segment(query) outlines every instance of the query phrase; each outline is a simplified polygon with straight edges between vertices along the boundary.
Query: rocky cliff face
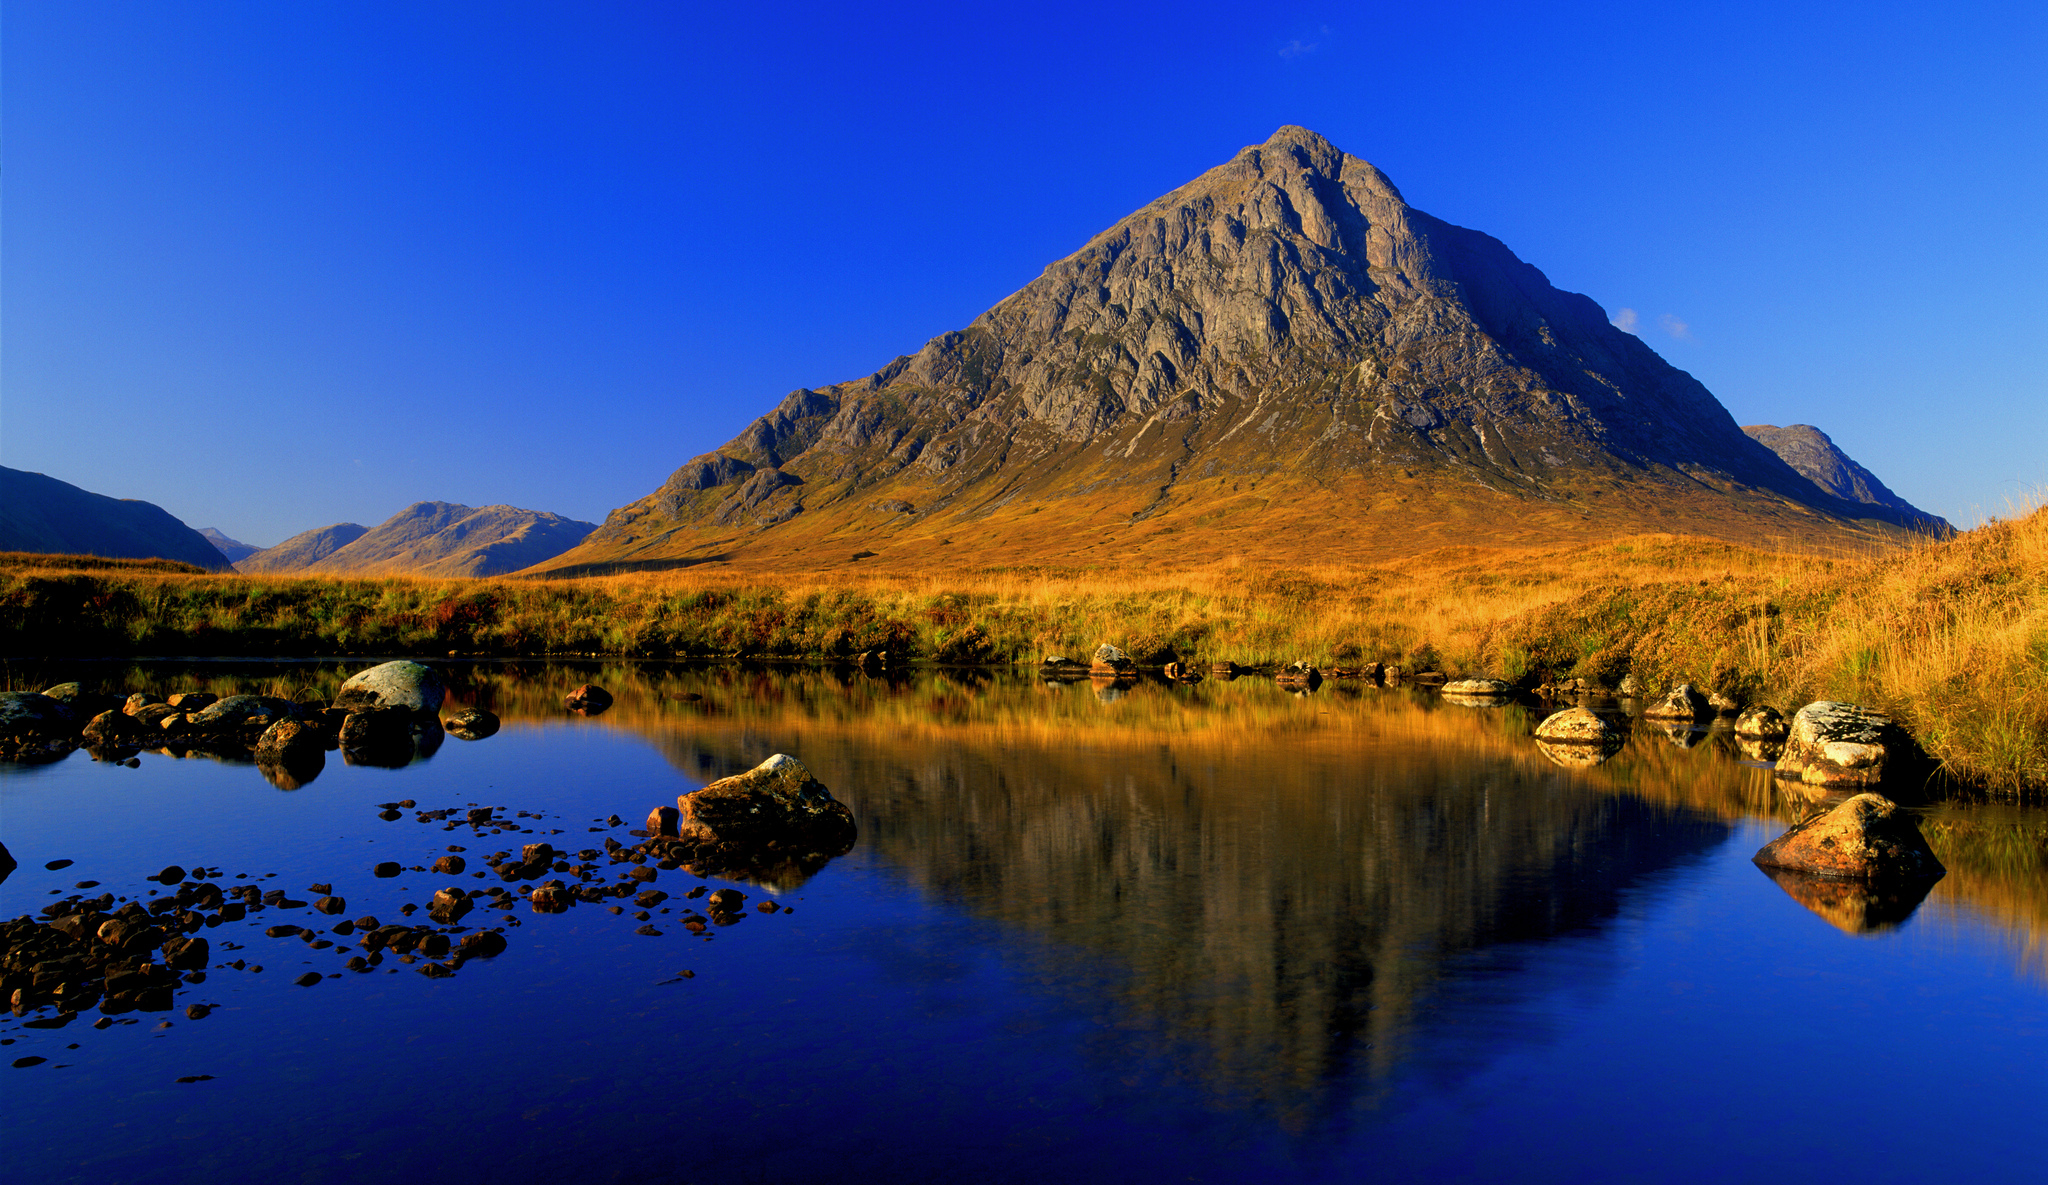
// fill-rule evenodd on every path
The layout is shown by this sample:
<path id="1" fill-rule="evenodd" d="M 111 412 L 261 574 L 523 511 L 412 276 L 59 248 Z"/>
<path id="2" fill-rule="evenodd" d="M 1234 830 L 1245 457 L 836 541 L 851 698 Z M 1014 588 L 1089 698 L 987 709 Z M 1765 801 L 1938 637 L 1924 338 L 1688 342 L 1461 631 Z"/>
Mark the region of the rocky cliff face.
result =
<path id="1" fill-rule="evenodd" d="M 977 563 L 1318 553 L 1318 559 L 1367 558 L 1473 539 L 1513 542 L 1653 529 L 1818 541 L 1897 529 L 1898 514 L 1823 492 L 1741 431 L 1705 387 L 1617 328 L 1589 298 L 1560 291 L 1496 240 L 1412 209 L 1382 172 L 1302 128 L 1288 127 L 1114 225 L 973 322 L 862 380 L 794 393 L 725 447 L 686 463 L 656 492 L 618 511 L 553 570 L 656 567 L 713 559 L 843 561 L 865 551 L 885 562 L 925 564 L 971 549 Z"/>
<path id="2" fill-rule="evenodd" d="M 415 503 L 372 530 L 346 523 L 304 533 L 238 564 L 245 573 L 294 571 L 338 575 L 413 575 L 441 577 L 498 575 L 544 562 L 577 545 L 595 526 L 550 513 L 497 505 L 479 508 L 439 502 Z"/>
<path id="3" fill-rule="evenodd" d="M 211 570 L 225 570 L 229 563 L 207 539 L 158 506 L 143 501 L 114 499 L 43 475 L 0 467 L 0 551 L 93 555 L 114 558 L 160 558 L 186 562 Z"/>
<path id="4" fill-rule="evenodd" d="M 1923 512 L 1889 490 L 1880 480 L 1840 450 L 1826 434 L 1814 426 L 1797 424 L 1786 427 L 1763 425 L 1743 426 L 1743 432 L 1769 449 L 1827 493 L 1847 501 L 1890 510 L 1906 521 L 1920 520 L 1926 528 L 1943 534 L 1952 529 L 1945 519 Z"/>

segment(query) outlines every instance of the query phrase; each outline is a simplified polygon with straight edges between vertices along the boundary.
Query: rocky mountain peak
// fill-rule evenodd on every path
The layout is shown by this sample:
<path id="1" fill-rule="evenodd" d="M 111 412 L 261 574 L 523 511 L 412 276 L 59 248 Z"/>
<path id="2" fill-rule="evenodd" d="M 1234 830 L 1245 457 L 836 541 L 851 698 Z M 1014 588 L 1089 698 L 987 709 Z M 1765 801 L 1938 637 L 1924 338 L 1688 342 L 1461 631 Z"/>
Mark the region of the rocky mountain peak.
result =
<path id="1" fill-rule="evenodd" d="M 1644 520 L 1643 508 L 1734 497 L 1753 518 L 1853 518 L 1872 512 L 1821 491 L 1745 434 L 1702 385 L 1614 326 L 1590 298 L 1560 291 L 1495 239 L 1415 211 L 1381 170 L 1292 125 L 1116 222 L 960 330 L 944 334 L 864 379 L 795 392 L 725 447 L 686 463 L 654 494 L 618 511 L 562 564 L 789 545 L 818 534 L 886 538 L 949 538 L 941 522 L 1010 523 L 1002 542 L 1069 550 L 1047 523 L 1205 519 L 1204 506 L 1242 498 L 1245 483 L 1307 483 L 1326 501 L 1337 487 L 1444 481 L 1465 500 L 1516 499 L 1556 526 Z M 1634 496 L 1605 500 L 1618 486 L 1637 486 Z M 1357 508 L 1357 489 L 1332 504 Z"/>

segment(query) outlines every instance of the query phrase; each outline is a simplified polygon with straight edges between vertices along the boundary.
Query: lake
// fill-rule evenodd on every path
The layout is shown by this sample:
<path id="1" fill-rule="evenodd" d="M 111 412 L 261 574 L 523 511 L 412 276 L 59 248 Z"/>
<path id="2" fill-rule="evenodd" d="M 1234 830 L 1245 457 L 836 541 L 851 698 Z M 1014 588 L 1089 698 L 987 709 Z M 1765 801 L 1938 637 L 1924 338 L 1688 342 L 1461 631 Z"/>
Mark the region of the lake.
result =
<path id="1" fill-rule="evenodd" d="M 1540 708 L 1455 705 L 1428 691 L 1335 682 L 1295 695 L 1264 678 L 1108 687 L 978 671 L 859 672 L 621 664 L 448 664 L 451 700 L 502 716 L 497 736 L 445 742 L 397 769 L 328 762 L 315 778 L 282 790 L 249 762 L 144 751 L 133 767 L 80 752 L 46 765 L 0 765 L 0 836 L 21 866 L 0 885 L 0 918 L 34 914 L 70 895 L 149 899 L 166 864 L 223 886 L 282 890 L 285 902 L 198 931 L 213 948 L 203 982 L 182 984 L 169 1011 L 86 1012 L 59 1028 L 51 1009 L 0 1018 L 5 1076 L 6 1177 L 19 1182 L 348 1181 L 1711 1181 L 1829 1176 L 1861 1182 L 2035 1179 L 2048 1078 L 2048 810 L 1960 800 L 1911 804 L 1949 873 L 1918 901 L 1792 895 L 1749 858 L 1812 805 L 1719 729 L 1666 732 L 1640 721 L 1611 761 L 1583 768 L 1553 763 L 1529 739 Z M 777 753 L 796 755 L 856 815 L 859 841 L 824 867 L 732 881 L 593 858 L 663 803 Z M 369 914 L 390 923 L 445 885 L 498 886 L 483 857 L 548 841 L 604 884 L 637 867 L 669 898 L 649 908 L 477 909 L 462 924 L 503 929 L 507 949 L 434 979 L 398 958 L 348 971 L 365 949 L 332 925 Z M 75 663 L 33 673 L 138 689 L 331 695 L 346 671 L 335 664 Z M 694 933 L 682 924 L 698 885 L 747 894 L 742 920 Z M 615 707 L 588 719 L 562 710 L 563 694 L 586 681 L 612 690 Z M 468 864 L 459 876 L 419 872 L 455 845 Z M 316 883 L 348 903 L 340 917 L 315 913 Z M 512 827 L 464 824 L 474 806 Z"/>

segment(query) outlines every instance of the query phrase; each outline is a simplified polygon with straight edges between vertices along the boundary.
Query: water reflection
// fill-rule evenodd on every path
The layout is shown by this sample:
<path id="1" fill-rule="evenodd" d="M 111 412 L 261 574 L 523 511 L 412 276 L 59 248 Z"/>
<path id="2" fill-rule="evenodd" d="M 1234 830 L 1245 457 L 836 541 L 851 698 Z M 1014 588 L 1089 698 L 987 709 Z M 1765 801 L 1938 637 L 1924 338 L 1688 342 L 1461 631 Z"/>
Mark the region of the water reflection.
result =
<path id="1" fill-rule="evenodd" d="M 1759 869 L 1795 900 L 1844 933 L 1861 935 L 1879 933 L 1896 928 L 1917 910 L 1936 882 L 1924 879 L 1896 882 L 1872 882 L 1824 878 L 1782 868 L 1767 867 Z"/>

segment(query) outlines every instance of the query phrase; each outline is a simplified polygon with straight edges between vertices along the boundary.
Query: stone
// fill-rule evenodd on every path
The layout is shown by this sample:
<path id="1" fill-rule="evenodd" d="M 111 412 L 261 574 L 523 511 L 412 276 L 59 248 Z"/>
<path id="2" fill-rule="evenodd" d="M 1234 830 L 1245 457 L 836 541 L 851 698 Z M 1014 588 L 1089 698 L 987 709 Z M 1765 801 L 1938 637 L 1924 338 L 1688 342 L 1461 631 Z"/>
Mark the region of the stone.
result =
<path id="1" fill-rule="evenodd" d="M 1706 698 L 1708 707 L 1718 715 L 1731 715 L 1739 713 L 1744 705 L 1740 699 L 1728 693 L 1716 690 L 1708 693 Z"/>
<path id="2" fill-rule="evenodd" d="M 1508 697 L 1514 693 L 1513 685 L 1505 681 L 1491 678 L 1464 678 L 1447 682 L 1441 689 L 1442 694 L 1449 696 L 1484 697 Z"/>
<path id="3" fill-rule="evenodd" d="M 84 739 L 93 744 L 102 745 L 111 745 L 143 735 L 134 718 L 122 711 L 110 710 L 98 714 L 91 719 L 83 730 Z"/>
<path id="4" fill-rule="evenodd" d="M 1802 820 L 1758 851 L 1753 859 L 1758 865 L 1833 879 L 1940 879 L 1946 871 L 1927 844 L 1912 817 L 1887 798 L 1869 792 L 1857 794 L 1831 809 Z"/>
<path id="5" fill-rule="evenodd" d="M 1136 671 L 1136 663 L 1123 651 L 1112 645 L 1105 643 L 1098 646 L 1093 655 L 1090 665 L 1090 673 L 1115 676 L 1129 675 Z"/>
<path id="6" fill-rule="evenodd" d="M 797 758 L 777 753 L 751 771 L 713 782 L 697 791 L 678 797 L 678 836 L 689 842 L 751 848 L 770 843 L 800 843 L 835 856 L 850 849 L 858 831 L 852 813 L 823 786 Z"/>
<path id="7" fill-rule="evenodd" d="M 679 813 L 677 808 L 666 806 L 657 806 L 650 813 L 646 822 L 645 829 L 650 837 L 661 836 L 677 836 Z"/>
<path id="8" fill-rule="evenodd" d="M 1593 743 L 1536 739 L 1535 745 L 1539 753 L 1554 764 L 1567 768 L 1587 768 L 1601 764 L 1610 759 L 1622 749 L 1625 740 L 1618 734 L 1605 742 Z"/>
<path id="9" fill-rule="evenodd" d="M 162 704 L 166 702 L 160 697 L 148 692 L 135 692 L 126 697 L 122 710 L 126 714 L 133 716 L 146 706 Z"/>
<path id="10" fill-rule="evenodd" d="M 65 733 L 71 730 L 75 718 L 70 708 L 60 701 L 38 692 L 0 692 L 0 738 L 21 739 Z"/>
<path id="11" fill-rule="evenodd" d="M 308 987 L 321 983 L 323 977 L 317 972 L 309 971 L 298 976 L 294 981 L 297 986 Z"/>
<path id="12" fill-rule="evenodd" d="M 1584 707 L 1572 707 L 1555 713 L 1544 719 L 1537 727 L 1534 734 L 1537 739 L 1554 743 L 1596 745 L 1605 745 L 1621 739 L 1621 731 L 1604 719 Z"/>
<path id="13" fill-rule="evenodd" d="M 1644 716 L 1649 719 L 1694 720 L 1706 712 L 1706 698 L 1689 684 L 1680 683 L 1669 690 L 1664 697 L 1644 709 Z"/>
<path id="14" fill-rule="evenodd" d="M 465 708 L 443 719 L 443 726 L 447 733 L 466 741 L 480 740 L 494 735 L 500 728 L 500 719 L 495 715 L 479 708 Z"/>
<path id="15" fill-rule="evenodd" d="M 1191 662 L 1176 661 L 1167 664 L 1163 672 L 1168 679 L 1179 682 L 1192 683 L 1201 681 L 1204 677 L 1199 668 Z"/>
<path id="16" fill-rule="evenodd" d="M 1734 728 L 1737 737 L 1754 740 L 1783 741 L 1789 733 L 1791 727 L 1778 710 L 1768 705 L 1756 705 L 1738 715 Z"/>
<path id="17" fill-rule="evenodd" d="M 181 936 L 168 939 L 162 944 L 162 952 L 166 966 L 183 971 L 203 971 L 210 963 L 210 945 L 207 939 L 200 937 Z"/>
<path id="18" fill-rule="evenodd" d="M 452 886 L 436 891 L 428 910 L 430 918 L 444 925 L 451 924 L 457 921 L 474 907 L 474 902 L 462 888 Z"/>
<path id="19" fill-rule="evenodd" d="M 1622 697 L 1636 697 L 1642 695 L 1645 689 L 1641 681 L 1631 672 L 1624 676 L 1618 685 L 1617 690 Z"/>
<path id="20" fill-rule="evenodd" d="M 313 908 L 320 913 L 332 916 L 344 913 L 347 907 L 345 898 L 337 896 L 328 895 L 320 897 L 313 902 Z"/>
<path id="21" fill-rule="evenodd" d="M 451 854 L 440 857 L 431 867 L 431 871 L 444 875 L 458 875 L 464 872 L 466 868 L 466 862 L 463 857 Z"/>
<path id="22" fill-rule="evenodd" d="M 164 701 L 171 706 L 185 712 L 199 712 L 219 701 L 220 697 L 212 693 L 202 692 L 184 692 L 171 695 Z"/>
<path id="23" fill-rule="evenodd" d="M 736 889 L 727 888 L 711 892 L 706 900 L 706 908 L 713 912 L 733 913 L 743 909 L 746 898 L 744 893 Z"/>
<path id="24" fill-rule="evenodd" d="M 340 746 L 347 750 L 412 750 L 413 713 L 402 707 L 371 706 L 351 711 L 341 725 L 338 735 Z"/>
<path id="25" fill-rule="evenodd" d="M 565 699 L 565 705 L 569 710 L 589 715 L 600 713 L 612 706 L 614 701 L 610 693 L 595 685 L 585 684 L 573 690 Z"/>
<path id="26" fill-rule="evenodd" d="M 1828 787 L 1857 787 L 1878 785 L 1883 778 L 1887 757 L 1898 739 L 1890 717 L 1857 705 L 1822 700 L 1803 707 L 1793 716 L 1775 772 L 1779 778 L 1794 778 L 1808 785 Z"/>
<path id="27" fill-rule="evenodd" d="M 573 903 L 573 895 L 559 882 L 552 881 L 535 888 L 530 894 L 528 900 L 533 911 L 539 913 L 557 913 L 566 911 Z"/>
<path id="28" fill-rule="evenodd" d="M 277 697 L 250 695 L 234 695 L 219 700 L 190 716 L 189 725 L 196 730 L 212 732 L 233 731 L 260 725 L 265 727 L 278 720 L 298 718 L 300 707 L 292 701 Z M 167 706 L 167 710 L 173 713 L 180 711 Z"/>
<path id="29" fill-rule="evenodd" d="M 394 861 L 387 861 L 374 864 L 372 871 L 374 877 L 387 879 L 397 877 L 403 870 L 402 866 Z"/>
<path id="30" fill-rule="evenodd" d="M 486 930 L 464 936 L 460 944 L 460 949 L 464 957 L 492 958 L 503 952 L 507 947 L 506 941 L 502 935 L 493 931 Z"/>
<path id="31" fill-rule="evenodd" d="M 296 719 L 288 718 L 275 721 L 265 728 L 253 748 L 257 761 L 289 766 L 315 762 L 325 764 L 325 739 L 317 729 Z"/>
<path id="32" fill-rule="evenodd" d="M 378 665 L 356 673 L 342 684 L 334 702 L 334 707 L 352 709 L 379 707 L 396 707 L 415 713 L 430 714 L 438 712 L 446 695 L 445 683 L 431 667 L 407 660 L 397 660 Z"/>
<path id="33" fill-rule="evenodd" d="M 1323 677 L 1319 668 L 1305 660 L 1298 660 L 1285 665 L 1275 676 L 1277 683 L 1284 688 L 1313 691 L 1321 685 Z"/>

